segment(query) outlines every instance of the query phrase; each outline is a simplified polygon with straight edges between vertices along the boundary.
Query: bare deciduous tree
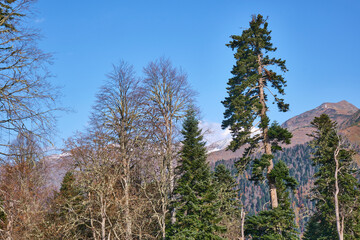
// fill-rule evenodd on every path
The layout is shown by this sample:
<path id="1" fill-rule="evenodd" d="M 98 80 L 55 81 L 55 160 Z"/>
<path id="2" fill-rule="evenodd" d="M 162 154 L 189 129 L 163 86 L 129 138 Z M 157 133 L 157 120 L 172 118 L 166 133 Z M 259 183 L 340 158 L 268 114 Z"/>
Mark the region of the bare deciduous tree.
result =
<path id="1" fill-rule="evenodd" d="M 47 210 L 47 201 L 50 197 L 51 193 L 51 189 L 46 181 L 46 175 L 47 173 L 46 164 L 43 160 L 40 148 L 36 144 L 31 137 L 27 136 L 19 135 L 15 142 L 11 146 L 10 152 L 11 154 L 6 162 L 1 164 L 0 179 L 0 188 L 1 210 L 3 217 L 0 221 L 0 237 L 7 240 L 18 239 L 38 239 L 41 234 L 41 225 Z"/>
<path id="2" fill-rule="evenodd" d="M 30 27 L 28 23 L 32 14 L 31 9 L 36 0 L 17 0 L 13 1 L 1 0 L 0 5 L 0 138 L 1 172 L 1 191 L 2 205 L 5 216 L 3 223 L 7 225 L 2 227 L 2 234 L 6 233 L 6 239 L 36 238 L 34 231 L 40 221 L 40 215 L 44 213 L 45 204 L 48 196 L 46 178 L 45 164 L 40 153 L 41 144 L 49 143 L 55 119 L 53 113 L 56 108 L 56 102 L 58 95 L 57 89 L 52 87 L 48 79 L 50 75 L 47 69 L 51 56 L 40 50 L 37 45 L 39 38 L 38 31 Z"/>
<path id="3" fill-rule="evenodd" d="M 140 91 L 139 81 L 136 77 L 132 66 L 122 61 L 118 65 L 113 67 L 113 71 L 108 76 L 108 80 L 101 90 L 97 97 L 98 98 L 93 119 L 95 125 L 101 125 L 104 129 L 109 137 L 109 144 L 113 144 L 118 153 L 117 158 L 117 162 L 123 170 L 123 174 L 119 175 L 124 191 L 124 211 L 126 227 L 126 239 L 129 240 L 133 238 L 132 229 L 132 217 L 130 212 L 131 198 L 130 194 L 131 184 L 131 171 L 138 158 L 139 149 L 142 145 L 144 134 L 144 108 L 143 97 Z"/>
<path id="4" fill-rule="evenodd" d="M 76 179 L 76 188 L 80 189 L 80 196 L 81 201 L 74 201 L 70 199 L 63 206 L 67 213 L 65 221 L 59 224 L 58 232 L 62 232 L 62 239 L 72 239 L 81 237 L 73 234 L 79 234 L 79 226 L 85 226 L 86 229 L 85 234 L 90 233 L 92 239 L 153 239 L 152 218 L 153 215 L 151 207 L 140 189 L 141 182 L 137 183 L 137 178 L 143 178 L 140 176 L 134 176 L 135 171 L 140 174 L 144 174 L 142 168 L 145 166 L 134 165 L 129 169 L 124 168 L 123 162 L 119 162 L 120 157 L 119 146 L 113 143 L 109 143 L 108 133 L 99 128 L 99 131 L 94 131 L 84 135 L 80 135 L 68 141 L 68 146 L 71 150 L 71 156 L 74 160 L 74 172 Z M 131 236 L 129 236 L 129 219 L 131 226 Z M 129 181 L 128 185 L 124 184 L 124 179 Z M 139 151 L 135 148 L 129 151 Z M 150 186 L 147 191 L 151 190 Z"/>
<path id="5" fill-rule="evenodd" d="M 74 226 L 85 225 L 91 233 L 93 239 L 121 239 L 119 233 L 124 232 L 122 229 L 123 224 L 117 219 L 121 219 L 122 212 L 119 199 L 123 193 L 118 185 L 118 175 L 122 174 L 121 169 L 117 167 L 114 161 L 115 157 L 115 152 L 113 146 L 109 145 L 107 141 L 107 136 L 101 133 L 96 132 L 87 136 L 81 136 L 67 142 L 71 148 L 71 155 L 75 162 L 76 170 L 77 185 L 81 190 L 83 196 L 83 200 L 74 202 L 70 200 L 66 205 L 66 209 L 69 213 L 69 219 L 67 219 L 67 225 Z M 72 229 L 64 227 L 64 231 L 68 231 L 68 237 L 71 239 Z"/>
<path id="6" fill-rule="evenodd" d="M 51 56 L 43 52 L 38 48 L 37 43 L 39 38 L 38 31 L 30 28 L 27 22 L 30 18 L 32 5 L 36 0 L 17 0 L 15 1 L 1 1 L 0 28 L 0 154 L 7 155 L 6 147 L 9 147 L 9 139 L 16 137 L 18 133 L 31 131 L 34 137 L 41 139 L 46 139 L 54 125 L 54 119 L 53 112 L 56 108 L 55 104 L 58 94 L 56 88 L 52 87 L 48 80 L 49 74 L 47 70 L 47 66 Z"/>
<path id="7" fill-rule="evenodd" d="M 165 239 L 166 234 L 165 231 L 166 227 L 165 219 L 168 209 L 168 201 L 172 199 L 172 193 L 174 189 L 175 177 L 174 168 L 176 164 L 176 160 L 177 150 L 175 146 L 177 129 L 176 128 L 178 121 L 182 119 L 185 115 L 185 111 L 191 102 L 194 93 L 191 89 L 188 83 L 186 74 L 171 65 L 170 59 L 160 58 L 159 60 L 151 62 L 144 69 L 145 76 L 144 83 L 144 92 L 149 109 L 149 116 L 152 123 L 151 125 L 153 129 L 152 135 L 154 144 L 156 141 L 158 148 L 158 158 L 161 157 L 161 162 L 158 163 L 158 171 L 160 175 L 158 187 L 161 197 L 161 206 L 157 216 L 158 217 L 163 239 Z M 175 223 L 175 211 L 171 211 L 171 222 Z"/>

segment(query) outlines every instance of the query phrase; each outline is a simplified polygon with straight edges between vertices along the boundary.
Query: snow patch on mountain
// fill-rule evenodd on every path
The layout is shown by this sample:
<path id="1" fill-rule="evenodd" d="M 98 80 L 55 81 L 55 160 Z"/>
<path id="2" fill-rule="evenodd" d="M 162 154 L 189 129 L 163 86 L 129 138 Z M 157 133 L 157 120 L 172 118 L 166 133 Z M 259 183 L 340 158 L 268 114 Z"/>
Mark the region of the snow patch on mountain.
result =
<path id="1" fill-rule="evenodd" d="M 201 121 L 199 125 L 203 132 L 204 139 L 206 142 L 206 147 L 208 151 L 208 153 L 217 151 L 225 149 L 230 143 L 231 141 L 231 136 L 230 131 L 227 127 L 227 129 L 222 129 L 220 123 L 205 121 Z"/>
<path id="2" fill-rule="evenodd" d="M 229 146 L 232 139 L 230 130 L 229 128 L 223 129 L 221 128 L 221 124 L 219 123 L 213 122 L 201 121 L 199 125 L 203 132 L 203 135 L 206 142 L 207 142 L 206 147 L 208 151 L 208 153 L 224 150 Z M 257 134 L 260 134 L 260 129 L 254 126 L 251 130 L 251 136 L 253 136 Z"/>
<path id="3" fill-rule="evenodd" d="M 215 152 L 218 151 L 226 149 L 229 145 L 232 139 L 230 138 L 225 138 L 227 139 L 220 140 L 211 144 L 206 146 L 207 148 L 207 153 Z"/>

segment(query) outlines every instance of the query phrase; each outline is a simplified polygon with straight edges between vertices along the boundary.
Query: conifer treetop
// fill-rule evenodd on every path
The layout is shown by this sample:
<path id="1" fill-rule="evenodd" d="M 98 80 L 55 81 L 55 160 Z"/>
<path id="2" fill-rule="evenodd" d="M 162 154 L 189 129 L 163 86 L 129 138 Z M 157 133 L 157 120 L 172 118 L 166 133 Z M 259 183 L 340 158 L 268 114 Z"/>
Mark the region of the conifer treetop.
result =
<path id="1" fill-rule="evenodd" d="M 290 108 L 279 95 L 285 95 L 284 89 L 286 86 L 286 81 L 282 75 L 274 71 L 279 68 L 281 72 L 286 72 L 285 60 L 278 58 L 270 57 L 269 53 L 277 51 L 271 42 L 271 32 L 268 28 L 267 18 L 266 20 L 260 14 L 252 17 L 249 28 L 243 31 L 241 35 L 231 35 L 231 41 L 226 45 L 235 51 L 234 56 L 236 62 L 231 72 L 233 77 L 229 79 L 227 90 L 229 96 L 222 102 L 226 108 L 222 125 L 223 128 L 230 127 L 233 137 L 233 141 L 229 148 L 234 151 L 246 143 L 255 144 L 261 138 L 260 134 L 251 134 L 255 127 L 263 128 L 268 126 L 270 121 L 262 112 L 263 106 L 260 102 L 260 92 L 264 91 L 264 99 L 267 103 L 269 99 L 268 95 L 273 97 L 273 103 L 277 104 L 279 111 L 286 112 Z M 261 115 L 263 115 L 260 122 L 256 123 Z M 265 111 L 267 111 L 267 105 Z"/>

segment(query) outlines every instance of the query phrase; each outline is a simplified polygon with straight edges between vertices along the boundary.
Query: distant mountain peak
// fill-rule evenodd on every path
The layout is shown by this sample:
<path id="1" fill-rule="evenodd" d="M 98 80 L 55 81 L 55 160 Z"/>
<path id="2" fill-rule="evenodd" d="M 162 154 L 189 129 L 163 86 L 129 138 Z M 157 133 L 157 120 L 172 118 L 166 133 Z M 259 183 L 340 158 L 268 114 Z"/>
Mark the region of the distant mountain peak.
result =
<path id="1" fill-rule="evenodd" d="M 328 114 L 332 118 L 338 122 L 339 124 L 346 120 L 349 116 L 355 114 L 359 110 L 356 106 L 344 100 L 334 103 L 326 102 L 315 108 L 298 115 L 284 122 L 282 126 L 290 130 L 291 131 L 299 128 L 306 127 L 310 126 L 311 121 L 316 117 L 322 114 Z"/>
<path id="2" fill-rule="evenodd" d="M 318 110 L 323 110 L 332 109 L 337 111 L 337 114 L 341 114 L 348 115 L 354 114 L 355 112 L 359 110 L 357 107 L 350 103 L 345 100 L 343 100 L 341 101 L 336 103 L 332 103 L 328 102 L 322 104 L 316 108 L 309 111 Z"/>
<path id="3" fill-rule="evenodd" d="M 350 103 L 344 100 L 334 103 L 328 102 L 324 103 L 317 107 L 311 110 L 307 111 L 292 118 L 283 123 L 282 126 L 287 129 L 293 133 L 292 145 L 298 144 L 302 144 L 312 139 L 306 135 L 312 131 L 311 124 L 314 118 L 319 116 L 322 114 L 327 114 L 331 119 L 336 121 L 340 125 L 352 117 L 355 113 L 359 111 L 357 107 Z"/>

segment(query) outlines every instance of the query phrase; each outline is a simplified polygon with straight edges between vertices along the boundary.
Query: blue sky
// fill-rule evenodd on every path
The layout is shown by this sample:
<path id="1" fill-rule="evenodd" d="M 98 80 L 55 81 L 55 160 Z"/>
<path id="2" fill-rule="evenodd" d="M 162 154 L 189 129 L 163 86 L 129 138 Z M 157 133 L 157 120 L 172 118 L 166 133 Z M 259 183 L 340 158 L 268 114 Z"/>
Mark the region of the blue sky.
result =
<path id="1" fill-rule="evenodd" d="M 247 28 L 251 15 L 259 13 L 269 17 L 269 27 L 272 31 L 272 41 L 278 49 L 276 56 L 286 59 L 289 72 L 285 74 L 288 84 L 285 98 L 290 105 L 291 111 L 287 113 L 279 113 L 271 109 L 270 118 L 281 123 L 289 118 L 315 107 L 324 102 L 335 102 L 346 100 L 360 108 L 360 82 L 358 60 L 360 53 L 360 37 L 359 24 L 360 0 L 326 1 L 271 1 L 225 0 L 221 1 L 155 0 L 134 0 L 130 1 L 112 0 L 97 1 L 93 0 L 62 1 L 46 0 L 39 0 L 35 6 L 37 14 L 34 20 L 34 26 L 39 29 L 44 37 L 40 43 L 41 49 L 54 54 L 54 64 L 49 68 L 55 76 L 54 84 L 62 86 L 62 105 L 73 109 L 75 113 L 61 114 L 58 124 L 59 139 L 65 139 L 86 126 L 96 93 L 115 63 L 122 59 L 134 65 L 138 75 L 142 76 L 142 68 L 150 61 L 163 56 L 170 58 L 175 66 L 182 67 L 188 74 L 188 80 L 198 93 L 197 102 L 201 109 L 204 122 L 214 126 L 222 121 L 224 108 L 220 102 L 226 97 L 226 82 L 231 76 L 230 71 L 234 63 L 233 52 L 224 45 L 230 40 L 229 35 L 241 35 L 242 29 Z"/>

